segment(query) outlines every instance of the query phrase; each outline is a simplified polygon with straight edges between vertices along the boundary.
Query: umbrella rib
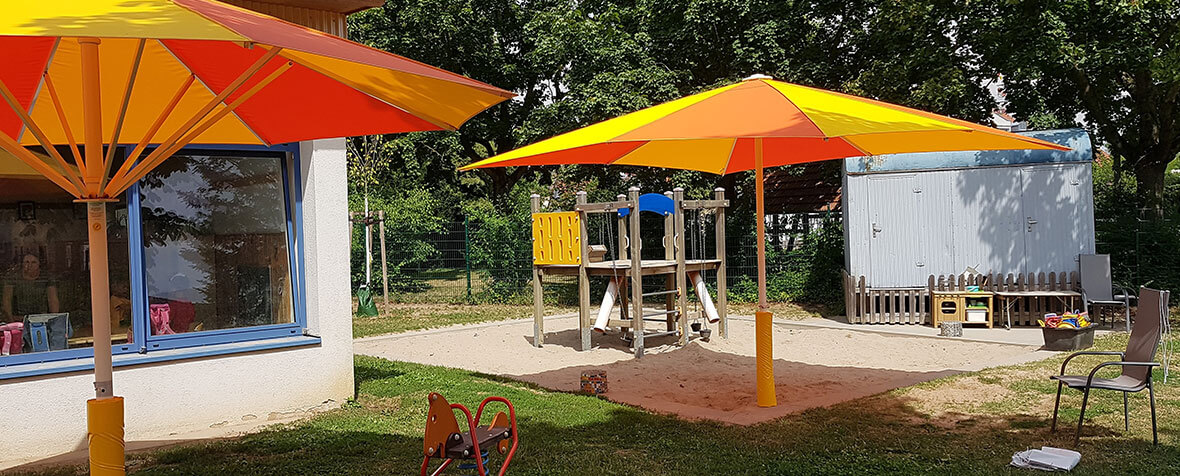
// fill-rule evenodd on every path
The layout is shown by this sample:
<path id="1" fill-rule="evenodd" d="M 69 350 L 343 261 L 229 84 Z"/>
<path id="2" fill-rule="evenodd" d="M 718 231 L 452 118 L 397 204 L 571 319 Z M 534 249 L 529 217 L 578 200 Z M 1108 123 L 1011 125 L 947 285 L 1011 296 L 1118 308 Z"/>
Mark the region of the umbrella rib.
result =
<path id="1" fill-rule="evenodd" d="M 727 158 L 724 166 L 720 171 L 719 175 L 724 175 L 727 173 L 729 166 L 736 151 L 739 139 L 738 138 L 734 138 L 733 144 L 731 148 L 731 152 Z"/>
<path id="2" fill-rule="evenodd" d="M 248 100 L 292 67 L 293 63 L 289 61 L 261 80 L 220 111 L 208 118 L 195 127 L 185 127 L 185 134 L 181 139 L 168 141 L 172 143 L 166 145 L 162 144 L 145 159 L 119 180 L 114 190 L 122 189 L 140 179 L 166 158 L 186 146 L 207 130 Z M 108 187 L 106 191 L 110 194 L 116 184 L 112 182 Z M 257 69 L 248 75 L 253 76 Z"/>
<path id="3" fill-rule="evenodd" d="M 51 167 L 26 148 L 22 146 L 5 132 L 0 131 L 0 148 L 10 153 L 15 157 L 41 174 L 68 192 L 73 188 L 78 188 L 74 184 L 61 173 Z M 82 189 L 77 189 L 77 192 L 70 193 L 76 197 L 82 197 Z"/>
<path id="4" fill-rule="evenodd" d="M 139 179 L 155 166 L 163 152 L 169 149 L 190 131 L 214 109 L 218 104 L 222 104 L 225 99 L 240 89 L 242 85 L 261 69 L 283 49 L 279 47 L 271 47 L 267 52 L 248 68 L 244 71 L 219 94 L 211 100 L 163 142 L 146 158 L 140 163 L 134 166 L 126 173 L 111 180 L 104 191 L 109 196 L 120 191 L 135 180 Z M 136 178 L 129 181 L 130 177 Z"/>
<path id="5" fill-rule="evenodd" d="M 124 94 L 113 132 L 103 164 L 104 170 L 100 183 L 96 192 L 104 189 L 109 180 L 116 147 L 121 134 L 130 100 L 135 85 L 146 43 L 146 39 L 140 39 L 127 82 Z"/>
<path id="6" fill-rule="evenodd" d="M 81 158 L 82 156 L 75 137 L 70 126 L 52 80 L 47 71 L 43 78 L 43 82 L 53 104 L 60 124 L 65 134 L 76 164 L 80 164 L 83 162 Z M 80 180 L 75 182 L 71 176 L 71 181 L 74 182 L 79 189 L 85 189 Z M 79 166 L 75 164 L 75 169 Z"/>
<path id="7" fill-rule="evenodd" d="M 108 180 L 108 184 L 117 177 L 124 175 L 136 162 L 151 140 L 158 132 L 169 115 L 179 103 L 190 88 L 196 78 L 191 74 L 174 94 L 172 98 L 162 110 L 156 119 L 141 139 L 131 154 L 127 155 L 119 170 Z"/>
<path id="8" fill-rule="evenodd" d="M 8 103 L 10 107 L 17 115 L 24 124 L 25 128 L 29 130 L 38 141 L 47 154 L 56 159 L 63 169 L 63 175 L 69 174 L 69 169 L 68 164 L 41 129 L 27 112 L 21 107 L 19 102 L 4 82 L 0 79 L 0 96 Z M 77 187 L 79 184 L 72 175 L 69 175 L 70 182 Z M 84 188 L 78 188 L 79 193 L 84 192 Z"/>
<path id="9" fill-rule="evenodd" d="M 257 83 L 250 89 L 241 95 L 234 101 L 218 112 L 204 121 L 198 126 L 190 131 L 186 136 L 174 144 L 166 151 L 160 154 L 161 157 L 167 157 L 190 143 L 211 127 L 217 123 L 227 115 L 231 114 L 242 104 L 248 100 L 292 67 L 292 63 L 288 62 Z"/>
<path id="10" fill-rule="evenodd" d="M 167 52 L 196 79 L 196 81 L 212 95 L 216 96 L 217 94 L 211 87 L 200 78 L 196 74 L 190 66 L 170 49 L 168 46 L 161 41 L 157 40 L 161 46 Z M 266 140 L 257 132 L 256 132 L 248 122 L 235 111 L 232 113 L 248 131 L 257 138 L 260 143 L 270 146 L 270 141 Z"/>
<path id="11" fill-rule="evenodd" d="M 50 51 L 44 67 L 41 72 L 42 73 L 41 78 L 33 98 L 29 106 L 28 110 L 30 114 L 35 107 L 40 94 L 42 84 L 48 74 L 48 70 L 52 64 L 61 41 L 60 37 L 54 39 L 53 46 Z M 24 129 L 22 128 L 14 139 L 19 143 L 23 140 Z M 76 152 L 75 157 L 79 156 Z"/>

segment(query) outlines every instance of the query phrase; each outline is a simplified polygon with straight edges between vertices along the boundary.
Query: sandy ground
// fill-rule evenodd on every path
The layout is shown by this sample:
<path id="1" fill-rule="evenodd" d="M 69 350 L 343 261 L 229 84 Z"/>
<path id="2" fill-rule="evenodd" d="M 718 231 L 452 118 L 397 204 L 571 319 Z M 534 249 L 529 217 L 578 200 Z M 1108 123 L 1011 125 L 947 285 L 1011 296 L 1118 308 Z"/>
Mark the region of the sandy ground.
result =
<path id="1" fill-rule="evenodd" d="M 850 330 L 775 326 L 774 351 L 778 407 L 760 408 L 755 405 L 754 382 L 755 355 L 753 322 L 731 319 L 730 339 L 694 340 L 685 348 L 676 347 L 674 337 L 648 339 L 647 355 L 637 361 L 618 335 L 595 336 L 593 350 L 578 352 L 580 339 L 574 317 L 546 319 L 546 346 L 539 349 L 531 345 L 532 321 L 518 321 L 434 330 L 357 340 L 354 352 L 395 360 L 452 367 L 505 376 L 561 391 L 578 391 L 583 370 L 601 370 L 607 373 L 610 400 L 691 419 L 704 419 L 747 425 L 816 407 L 822 407 L 961 372 L 1037 360 L 1052 355 L 1031 346 L 1005 345 L 923 337 L 908 337 Z"/>

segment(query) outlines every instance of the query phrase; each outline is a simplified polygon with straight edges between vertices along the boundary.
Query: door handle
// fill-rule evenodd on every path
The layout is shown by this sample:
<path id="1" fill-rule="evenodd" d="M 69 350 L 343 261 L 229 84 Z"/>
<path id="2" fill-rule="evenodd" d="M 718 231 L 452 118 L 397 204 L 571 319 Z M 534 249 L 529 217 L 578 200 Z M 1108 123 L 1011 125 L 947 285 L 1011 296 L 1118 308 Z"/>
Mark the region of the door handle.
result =
<path id="1" fill-rule="evenodd" d="M 878 224 L 876 223 L 872 223 L 872 237 L 876 239 L 877 236 L 882 230 Z"/>
<path id="2" fill-rule="evenodd" d="M 1033 226 L 1038 223 L 1037 220 L 1036 220 L 1031 217 L 1027 217 L 1027 229 L 1028 233 L 1033 231 Z"/>

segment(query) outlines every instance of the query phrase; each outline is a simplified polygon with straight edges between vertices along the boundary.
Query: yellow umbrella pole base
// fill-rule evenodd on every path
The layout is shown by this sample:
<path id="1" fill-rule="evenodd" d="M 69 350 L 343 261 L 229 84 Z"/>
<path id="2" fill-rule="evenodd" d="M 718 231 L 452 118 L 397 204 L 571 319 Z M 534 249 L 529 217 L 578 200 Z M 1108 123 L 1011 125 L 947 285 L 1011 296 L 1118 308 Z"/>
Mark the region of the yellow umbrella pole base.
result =
<path id="1" fill-rule="evenodd" d="M 755 315 L 756 363 L 756 394 L 758 407 L 773 407 L 777 406 L 772 347 L 773 346 L 772 325 L 773 313 L 765 311 L 757 311 Z"/>
<path id="2" fill-rule="evenodd" d="M 124 401 L 122 397 L 114 397 L 101 399 L 91 399 L 87 401 L 88 436 L 89 450 L 90 474 L 94 476 L 121 476 L 125 474 L 124 417 Z"/>

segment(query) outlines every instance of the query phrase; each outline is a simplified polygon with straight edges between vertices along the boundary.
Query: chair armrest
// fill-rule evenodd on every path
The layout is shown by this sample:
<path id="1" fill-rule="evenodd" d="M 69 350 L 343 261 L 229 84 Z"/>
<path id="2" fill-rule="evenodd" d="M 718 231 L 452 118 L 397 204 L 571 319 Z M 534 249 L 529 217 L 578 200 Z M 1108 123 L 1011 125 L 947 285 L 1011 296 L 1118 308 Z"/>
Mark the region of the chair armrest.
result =
<path id="1" fill-rule="evenodd" d="M 1090 387 L 1096 374 L 1101 369 L 1110 366 L 1129 366 L 1154 367 L 1160 366 L 1162 364 L 1155 362 L 1138 362 L 1116 361 L 1106 362 L 1097 365 L 1090 373 L 1087 380 L 1087 387 Z M 1150 382 L 1150 377 L 1148 377 L 1148 382 Z"/>
<path id="2" fill-rule="evenodd" d="M 1137 296 L 1134 295 L 1129 292 L 1128 289 L 1120 286 L 1116 286 L 1112 289 L 1115 291 L 1114 295 L 1116 298 L 1120 296 L 1124 299 L 1122 299 L 1125 305 L 1129 306 L 1132 300 L 1137 300 Z"/>
<path id="3" fill-rule="evenodd" d="M 1079 351 L 1081 352 L 1076 352 L 1068 356 L 1063 362 L 1059 375 L 1065 375 L 1066 366 L 1069 361 L 1078 356 L 1085 355 L 1116 355 L 1121 358 L 1125 358 L 1125 353 L 1118 351 Z"/>

